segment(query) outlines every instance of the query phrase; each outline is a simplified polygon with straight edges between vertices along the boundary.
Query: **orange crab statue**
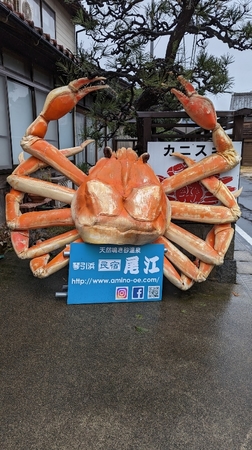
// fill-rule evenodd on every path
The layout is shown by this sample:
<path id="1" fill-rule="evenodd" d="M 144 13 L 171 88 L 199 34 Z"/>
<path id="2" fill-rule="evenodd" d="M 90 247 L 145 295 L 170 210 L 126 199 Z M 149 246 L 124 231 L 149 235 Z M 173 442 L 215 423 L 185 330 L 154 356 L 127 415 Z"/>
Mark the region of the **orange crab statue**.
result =
<path id="1" fill-rule="evenodd" d="M 164 274 L 174 285 L 183 290 L 190 288 L 194 282 L 201 282 L 205 280 L 214 266 L 222 264 L 234 232 L 231 223 L 236 221 L 241 214 L 235 197 L 219 179 L 215 178 L 214 174 L 228 171 L 239 163 L 239 157 L 233 147 L 232 142 L 218 123 L 214 107 L 210 100 L 197 94 L 192 85 L 181 76 L 179 80 L 183 86 L 186 94 L 174 89 L 172 91 L 180 101 L 191 118 L 202 128 L 212 130 L 213 138 L 217 153 L 207 157 L 196 163 L 192 160 L 181 155 L 188 167 L 184 170 L 161 182 L 147 163 L 149 156 L 147 152 L 139 157 L 132 149 L 121 148 L 114 153 L 108 146 L 104 151 L 104 155 L 86 175 L 67 158 L 82 150 L 86 143 L 79 147 L 59 150 L 44 140 L 49 121 L 59 119 L 73 108 L 79 100 L 92 91 L 107 88 L 100 76 L 91 80 L 83 78 L 73 81 L 67 86 L 55 89 L 48 95 L 42 113 L 28 128 L 21 142 L 22 148 L 31 155 L 27 160 L 23 160 L 9 177 L 8 181 L 12 188 L 6 199 L 6 209 L 7 223 L 11 231 L 13 247 L 20 258 L 29 258 L 31 270 L 35 276 L 42 278 L 50 275 L 66 265 L 69 259 L 64 255 L 71 242 L 84 242 L 96 244 L 140 245 L 148 243 L 163 243 L 167 249 L 164 259 Z M 200 181 L 219 201 L 221 205 L 210 206 L 168 200 L 167 195 L 172 192 L 195 181 Z M 26 192 L 42 195 L 72 206 L 64 208 L 21 213 L 20 206 Z M 50 166 L 71 180 L 78 189 L 72 189 L 29 176 L 40 168 Z M 29 230 L 55 226 L 69 226 L 69 231 L 29 246 Z M 172 222 L 172 219 L 214 224 L 204 241 Z M 194 262 L 185 254 L 189 253 L 193 256 Z M 57 254 L 51 258 L 50 254 L 56 250 Z"/>

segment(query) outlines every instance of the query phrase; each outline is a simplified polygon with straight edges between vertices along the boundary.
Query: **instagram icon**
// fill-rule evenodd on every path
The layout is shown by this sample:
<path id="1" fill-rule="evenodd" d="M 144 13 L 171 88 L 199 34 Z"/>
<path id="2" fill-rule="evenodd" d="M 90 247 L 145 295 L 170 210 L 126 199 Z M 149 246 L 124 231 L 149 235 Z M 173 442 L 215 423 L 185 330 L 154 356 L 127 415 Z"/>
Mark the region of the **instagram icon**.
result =
<path id="1" fill-rule="evenodd" d="M 128 287 L 116 287 L 115 295 L 115 299 L 118 300 L 127 300 L 128 298 Z"/>

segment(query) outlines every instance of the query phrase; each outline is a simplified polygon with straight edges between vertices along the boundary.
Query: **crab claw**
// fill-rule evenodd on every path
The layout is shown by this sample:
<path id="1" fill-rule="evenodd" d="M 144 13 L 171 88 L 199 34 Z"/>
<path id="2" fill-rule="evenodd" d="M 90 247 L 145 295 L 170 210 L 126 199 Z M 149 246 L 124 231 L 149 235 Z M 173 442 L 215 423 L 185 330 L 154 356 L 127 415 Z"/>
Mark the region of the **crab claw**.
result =
<path id="1" fill-rule="evenodd" d="M 214 130 L 216 126 L 217 122 L 217 118 L 214 106 L 212 102 L 207 98 L 200 95 L 195 90 L 191 83 L 181 76 L 177 78 L 185 89 L 186 95 L 174 88 L 170 90 L 177 98 L 183 106 L 186 112 L 192 119 L 196 123 L 201 127 L 207 130 Z"/>
<path id="2" fill-rule="evenodd" d="M 105 79 L 104 77 L 96 77 L 92 79 L 84 78 L 78 79 L 71 82 L 67 86 L 63 86 L 55 89 L 50 92 L 47 97 L 42 111 L 40 115 L 48 122 L 52 120 L 56 120 L 62 117 L 73 109 L 76 104 L 85 96 L 91 92 L 106 88 L 109 86 L 102 84 Z"/>

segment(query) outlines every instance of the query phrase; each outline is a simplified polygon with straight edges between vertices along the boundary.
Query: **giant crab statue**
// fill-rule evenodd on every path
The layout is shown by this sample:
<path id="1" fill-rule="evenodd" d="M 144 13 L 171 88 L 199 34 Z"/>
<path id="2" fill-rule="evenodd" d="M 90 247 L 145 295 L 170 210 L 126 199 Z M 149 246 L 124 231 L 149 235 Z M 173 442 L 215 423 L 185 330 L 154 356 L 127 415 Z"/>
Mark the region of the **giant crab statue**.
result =
<path id="1" fill-rule="evenodd" d="M 175 89 L 171 89 L 190 117 L 201 127 L 207 130 L 212 130 L 213 141 L 218 153 L 204 158 L 199 162 L 181 156 L 188 167 L 184 170 L 161 182 L 147 163 L 149 156 L 147 152 L 139 157 L 132 149 L 121 148 L 114 153 L 108 146 L 104 151 L 104 155 L 90 171 L 87 176 L 67 158 L 82 150 L 85 144 L 79 147 L 59 150 L 44 139 L 49 121 L 58 119 L 70 111 L 87 94 L 107 87 L 100 76 L 91 80 L 83 78 L 73 81 L 67 86 L 55 89 L 47 96 L 42 112 L 28 128 L 21 142 L 22 149 L 32 155 L 27 160 L 23 160 L 9 177 L 8 181 L 12 188 L 6 199 L 6 215 L 15 251 L 20 258 L 29 258 L 31 269 L 34 275 L 41 278 L 46 277 L 68 264 L 68 259 L 64 254 L 71 242 L 84 242 L 96 244 L 141 245 L 148 243 L 163 243 L 167 249 L 164 259 L 164 274 L 174 285 L 183 290 L 190 288 L 194 282 L 201 282 L 205 280 L 214 266 L 222 264 L 234 232 L 231 223 L 239 219 L 240 213 L 235 196 L 215 175 L 230 170 L 239 163 L 239 157 L 233 147 L 232 142 L 218 123 L 214 107 L 210 100 L 197 94 L 192 85 L 181 76 L 179 80 L 184 88 L 185 94 Z M 220 205 L 197 204 L 168 200 L 168 195 L 176 190 L 199 180 L 219 201 Z M 22 213 L 20 209 L 25 193 L 39 194 L 64 203 L 72 207 Z M 71 180 L 78 189 L 72 189 L 29 176 L 40 168 L 50 166 Z M 29 230 L 54 226 L 69 226 L 69 231 L 29 246 Z M 172 219 L 214 224 L 204 241 L 172 222 Z M 188 252 L 193 258 L 188 257 Z"/>

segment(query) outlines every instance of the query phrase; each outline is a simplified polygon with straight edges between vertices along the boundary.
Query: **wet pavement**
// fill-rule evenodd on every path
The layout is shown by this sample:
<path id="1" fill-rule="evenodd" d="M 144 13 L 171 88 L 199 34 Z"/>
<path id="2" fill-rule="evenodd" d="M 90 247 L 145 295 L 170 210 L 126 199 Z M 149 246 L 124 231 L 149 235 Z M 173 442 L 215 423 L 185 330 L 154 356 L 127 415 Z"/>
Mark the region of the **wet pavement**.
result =
<path id="1" fill-rule="evenodd" d="M 236 232 L 235 245 L 235 256 L 237 260 L 237 283 L 230 285 L 209 281 L 195 286 L 187 292 L 181 292 L 165 280 L 162 302 L 83 305 L 66 305 L 66 299 L 56 299 L 55 294 L 67 281 L 69 270 L 65 269 L 42 281 L 33 277 L 26 261 L 19 260 L 13 252 L 8 252 L 0 262 L 1 308 L 1 425 L 0 448 L 4 450 L 125 450 L 252 450 L 252 274 L 251 246 Z"/>
<path id="2" fill-rule="evenodd" d="M 251 238 L 252 234 L 252 169 L 251 172 L 245 172 L 240 178 L 240 185 L 242 188 L 241 196 L 240 194 L 238 201 L 241 211 L 241 217 L 238 223 L 241 228 L 247 233 L 248 233 Z"/>

